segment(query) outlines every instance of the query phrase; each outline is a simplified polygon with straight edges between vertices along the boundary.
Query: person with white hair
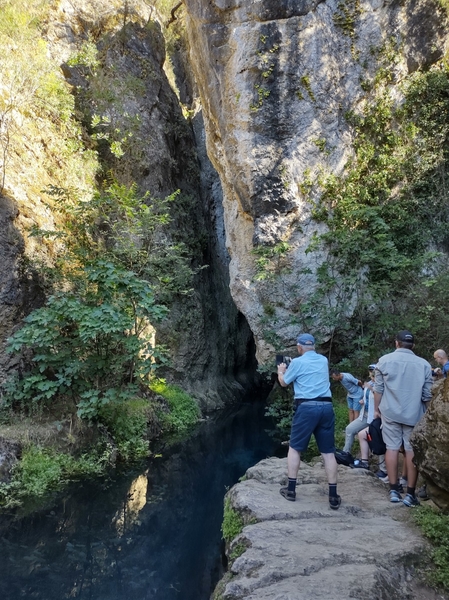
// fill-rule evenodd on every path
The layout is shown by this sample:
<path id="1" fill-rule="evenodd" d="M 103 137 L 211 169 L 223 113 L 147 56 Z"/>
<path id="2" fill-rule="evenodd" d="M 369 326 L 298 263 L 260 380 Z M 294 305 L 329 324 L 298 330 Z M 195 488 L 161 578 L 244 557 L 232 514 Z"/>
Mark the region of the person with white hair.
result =
<path id="1" fill-rule="evenodd" d="M 296 495 L 297 476 L 300 466 L 301 453 L 306 452 L 312 433 L 315 438 L 320 452 L 322 456 L 329 486 L 329 504 L 332 509 L 337 510 L 341 503 L 341 498 L 337 493 L 337 463 L 335 457 L 335 415 L 333 409 L 327 358 L 315 352 L 315 339 L 311 334 L 303 333 L 298 336 L 297 341 L 298 357 L 293 359 L 288 366 L 284 363 L 278 364 L 278 379 L 281 386 L 286 387 L 293 382 L 295 403 L 295 411 L 292 423 L 287 461 L 288 477 L 288 486 L 280 488 L 280 493 L 286 500 L 295 501 Z"/>

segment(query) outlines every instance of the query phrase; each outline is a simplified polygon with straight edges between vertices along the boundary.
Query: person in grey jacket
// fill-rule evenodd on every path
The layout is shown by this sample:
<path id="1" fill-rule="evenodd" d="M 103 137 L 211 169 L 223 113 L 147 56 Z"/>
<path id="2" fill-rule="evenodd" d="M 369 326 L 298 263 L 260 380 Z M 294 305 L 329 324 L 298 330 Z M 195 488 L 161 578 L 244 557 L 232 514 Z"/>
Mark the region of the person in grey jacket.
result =
<path id="1" fill-rule="evenodd" d="M 390 487 L 390 501 L 396 503 L 403 501 L 405 505 L 411 507 L 418 506 L 419 502 L 415 494 L 415 488 L 418 474 L 417 469 L 413 461 L 414 454 L 410 442 L 411 433 L 425 411 L 425 403 L 431 399 L 431 389 L 433 381 L 431 366 L 426 360 L 415 355 L 412 350 L 415 344 L 414 335 L 405 329 L 397 334 L 395 343 L 396 351 L 380 357 L 375 370 L 374 395 L 374 417 L 382 416 L 382 435 L 387 449 L 385 459 Z M 398 474 L 398 454 L 402 443 L 404 446 L 408 480 L 406 497 L 402 499 L 397 482 Z"/>

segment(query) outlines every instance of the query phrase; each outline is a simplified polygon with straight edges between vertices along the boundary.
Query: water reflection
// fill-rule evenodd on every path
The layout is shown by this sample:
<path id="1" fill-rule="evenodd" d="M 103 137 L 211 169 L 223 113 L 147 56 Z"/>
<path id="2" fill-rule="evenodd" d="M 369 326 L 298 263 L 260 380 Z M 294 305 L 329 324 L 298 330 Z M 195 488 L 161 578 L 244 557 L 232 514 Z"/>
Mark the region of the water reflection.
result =
<path id="1" fill-rule="evenodd" d="M 132 525 L 139 524 L 138 516 L 140 512 L 145 506 L 147 502 L 148 476 L 148 469 L 144 474 L 140 475 L 132 481 L 130 487 L 124 507 L 119 509 L 113 519 L 115 523 L 118 535 L 123 536 L 126 531 L 130 529 Z"/>
<path id="2" fill-rule="evenodd" d="M 194 437 L 187 443 L 171 449 L 169 454 L 150 462 L 142 472 L 129 474 L 113 482 L 109 487 L 84 483 L 50 511 L 11 523 L 0 523 L 0 597 L 4 600 L 32 599 L 49 600 L 76 598 L 99 600 L 207 600 L 220 574 L 220 546 L 223 497 L 227 487 L 235 483 L 248 467 L 274 452 L 275 444 L 265 430 L 268 425 L 263 416 L 263 406 L 255 403 L 247 403 L 199 426 Z"/>

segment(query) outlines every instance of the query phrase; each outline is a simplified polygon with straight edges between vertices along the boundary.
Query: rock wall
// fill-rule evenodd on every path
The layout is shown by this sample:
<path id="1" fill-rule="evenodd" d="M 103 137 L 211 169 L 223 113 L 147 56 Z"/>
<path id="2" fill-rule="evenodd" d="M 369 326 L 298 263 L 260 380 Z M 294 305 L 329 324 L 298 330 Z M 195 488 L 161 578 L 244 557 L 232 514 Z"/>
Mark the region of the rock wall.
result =
<path id="1" fill-rule="evenodd" d="M 6 340 L 25 314 L 43 302 L 46 290 L 41 289 L 32 265 L 36 260 L 49 266 L 58 250 L 54 244 L 28 237 L 28 227 L 34 225 L 48 229 L 55 228 L 51 205 L 42 190 L 49 184 L 75 187 L 91 194 L 95 186 L 95 173 L 98 168 L 92 149 L 99 153 L 101 169 L 98 177 L 107 177 L 110 171 L 121 184 L 136 183 L 141 194 L 149 193 L 153 197 L 163 197 L 179 189 L 187 202 L 172 211 L 172 231 L 191 248 L 193 268 L 204 267 L 195 277 L 193 294 L 174 299 L 169 320 L 158 330 L 158 340 L 170 348 L 172 360 L 164 375 L 197 396 L 204 408 L 213 408 L 250 388 L 257 381 L 254 344 L 250 328 L 232 300 L 229 290 L 228 254 L 224 242 L 222 195 L 219 178 L 208 159 L 205 149 L 204 128 L 200 109 L 192 121 L 183 115 L 181 104 L 163 68 L 167 60 L 160 16 L 152 4 L 138 0 L 128 2 L 96 0 L 86 0 L 75 4 L 62 0 L 50 10 L 43 32 L 49 56 L 57 70 L 59 66 L 75 98 L 75 111 L 82 124 L 78 139 L 83 139 L 76 169 L 61 157 L 68 153 L 56 131 L 48 126 L 43 115 L 40 128 L 23 127 L 24 134 L 17 142 L 20 158 L 13 153 L 5 171 L 5 184 L 0 206 L 0 242 L 4 257 L 0 273 L 0 381 L 18 365 L 4 351 Z M 102 113 L 102 108 L 118 131 L 132 131 L 133 137 L 123 157 L 118 159 L 91 138 L 90 120 L 94 113 Z M 94 42 L 102 63 L 102 82 L 95 81 L 92 69 L 75 66 L 68 60 L 81 51 L 87 41 Z M 192 81 L 180 59 L 176 65 L 177 77 L 182 83 L 183 102 L 193 102 Z M 83 102 L 83 96 L 94 87 L 90 111 Z M 75 173 L 84 173 L 77 180 Z"/>
<path id="2" fill-rule="evenodd" d="M 432 399 L 428 404 L 428 409 L 414 430 L 411 440 L 420 474 L 426 482 L 428 494 L 437 506 L 446 513 L 449 513 L 449 458 L 447 452 L 447 446 L 449 437 L 449 383 L 447 379 L 434 385 Z"/>
<path id="3" fill-rule="evenodd" d="M 339 491 L 343 503 L 338 511 L 331 510 L 328 504 L 327 483 L 323 465 L 319 463 L 312 467 L 303 463 L 299 472 L 296 502 L 287 502 L 279 493 L 280 486 L 286 484 L 286 459 L 268 458 L 246 471 L 246 480 L 233 487 L 227 495 L 230 506 L 244 521 L 243 531 L 226 547 L 229 564 L 228 572 L 218 585 L 213 596 L 214 600 L 271 600 L 275 598 L 294 600 L 326 599 L 343 600 L 354 598 L 361 600 L 385 600 L 391 598 L 399 600 L 443 599 L 445 595 L 434 592 L 421 581 L 419 571 L 427 566 L 429 550 L 424 540 L 410 522 L 411 511 L 402 504 L 394 505 L 389 502 L 387 487 L 370 472 L 339 466 Z"/>
<path id="4" fill-rule="evenodd" d="M 298 306 L 307 300 L 314 287 L 316 269 L 322 259 L 319 253 L 305 254 L 305 250 L 318 227 L 310 218 L 310 207 L 303 189 L 320 173 L 340 173 L 351 153 L 352 135 L 344 114 L 362 105 L 370 95 L 363 88 L 363 79 L 374 76 L 379 65 L 377 51 L 393 39 L 399 48 L 391 64 L 398 103 L 401 96 L 400 83 L 407 74 L 423 66 L 428 66 L 442 56 L 446 42 L 443 14 L 434 0 L 414 0 L 405 3 L 388 0 L 330 0 L 272 1 L 228 0 L 185 0 L 192 64 L 205 113 L 208 153 L 222 181 L 227 243 L 230 255 L 231 293 L 240 311 L 245 315 L 255 336 L 258 360 L 271 361 L 273 347 L 265 328 L 266 317 L 278 324 L 279 347 L 291 347 L 299 326 L 295 316 Z M 278 258 L 278 275 L 275 281 L 258 278 L 255 253 L 283 242 L 289 243 L 289 251 Z"/>

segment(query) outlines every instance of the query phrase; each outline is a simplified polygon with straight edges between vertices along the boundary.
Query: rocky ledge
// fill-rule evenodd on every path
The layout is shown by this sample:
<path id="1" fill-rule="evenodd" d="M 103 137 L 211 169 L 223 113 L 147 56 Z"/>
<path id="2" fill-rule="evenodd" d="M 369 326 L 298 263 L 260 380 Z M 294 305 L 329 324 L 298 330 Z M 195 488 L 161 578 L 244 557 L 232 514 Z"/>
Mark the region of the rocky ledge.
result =
<path id="1" fill-rule="evenodd" d="M 425 600 L 448 599 L 444 595 L 426 587 L 423 581 L 423 572 L 429 565 L 429 547 L 414 525 L 411 517 L 412 509 L 389 502 L 386 486 L 370 472 L 339 466 L 338 491 L 342 498 L 341 508 L 336 511 L 329 509 L 326 478 L 323 465 L 319 462 L 313 466 L 302 464 L 299 475 L 296 502 L 288 502 L 279 493 L 280 485 L 286 485 L 287 459 L 269 458 L 248 470 L 245 478 L 228 492 L 227 501 L 232 509 L 237 512 L 246 524 L 242 531 L 228 546 L 229 569 L 217 587 L 213 596 L 214 600 L 345 600 L 350 599 L 369 600 Z"/>

